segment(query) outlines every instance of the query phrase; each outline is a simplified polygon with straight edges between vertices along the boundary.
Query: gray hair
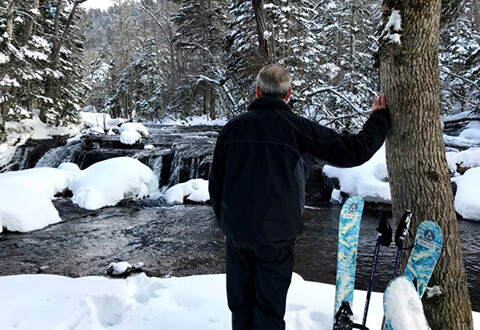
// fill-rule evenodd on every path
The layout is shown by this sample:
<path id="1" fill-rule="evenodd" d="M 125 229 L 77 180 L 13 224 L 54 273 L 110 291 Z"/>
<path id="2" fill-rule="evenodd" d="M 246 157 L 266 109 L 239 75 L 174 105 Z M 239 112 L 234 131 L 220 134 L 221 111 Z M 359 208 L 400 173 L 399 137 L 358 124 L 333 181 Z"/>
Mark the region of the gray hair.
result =
<path id="1" fill-rule="evenodd" d="M 283 66 L 276 64 L 271 64 L 262 68 L 259 72 L 257 76 L 257 84 L 261 91 L 263 96 L 269 96 L 284 99 L 287 97 L 289 88 L 291 87 L 291 77 L 289 73 Z"/>

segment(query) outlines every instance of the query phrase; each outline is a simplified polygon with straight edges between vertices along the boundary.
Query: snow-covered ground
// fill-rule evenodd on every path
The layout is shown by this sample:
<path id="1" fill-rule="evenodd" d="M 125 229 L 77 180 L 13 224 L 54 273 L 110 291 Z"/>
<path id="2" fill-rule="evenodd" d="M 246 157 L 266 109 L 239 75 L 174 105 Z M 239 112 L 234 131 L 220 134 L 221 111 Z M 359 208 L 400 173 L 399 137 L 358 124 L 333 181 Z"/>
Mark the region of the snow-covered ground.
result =
<path id="1" fill-rule="evenodd" d="M 199 329 L 203 330 L 230 329 L 230 313 L 227 306 L 225 287 L 225 275 L 207 275 L 178 278 L 149 278 L 142 273 L 124 280 L 114 280 L 101 277 L 88 277 L 75 279 L 50 275 L 25 275 L 0 277 L 0 323 L 4 329 L 89 329 L 141 329 L 184 330 Z M 286 319 L 287 329 L 296 330 L 331 330 L 333 317 L 334 286 L 325 284 L 305 281 L 299 276 L 295 274 L 288 294 Z M 380 329 L 383 312 L 381 293 L 373 293 L 367 323 L 369 329 Z M 356 322 L 361 322 L 366 292 L 356 290 L 353 308 Z M 480 313 L 473 312 L 474 322 L 480 328 Z"/>

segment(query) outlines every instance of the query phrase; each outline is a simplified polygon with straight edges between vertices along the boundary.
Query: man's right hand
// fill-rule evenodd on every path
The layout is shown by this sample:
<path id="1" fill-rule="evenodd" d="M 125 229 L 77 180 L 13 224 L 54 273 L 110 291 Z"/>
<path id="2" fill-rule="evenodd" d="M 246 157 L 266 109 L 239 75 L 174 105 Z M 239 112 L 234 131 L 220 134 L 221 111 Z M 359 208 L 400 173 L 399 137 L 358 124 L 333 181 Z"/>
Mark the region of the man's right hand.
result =
<path id="1" fill-rule="evenodd" d="M 385 94 L 383 93 L 381 93 L 375 100 L 372 106 L 372 112 L 379 110 L 388 108 L 386 106 L 386 101 Z"/>

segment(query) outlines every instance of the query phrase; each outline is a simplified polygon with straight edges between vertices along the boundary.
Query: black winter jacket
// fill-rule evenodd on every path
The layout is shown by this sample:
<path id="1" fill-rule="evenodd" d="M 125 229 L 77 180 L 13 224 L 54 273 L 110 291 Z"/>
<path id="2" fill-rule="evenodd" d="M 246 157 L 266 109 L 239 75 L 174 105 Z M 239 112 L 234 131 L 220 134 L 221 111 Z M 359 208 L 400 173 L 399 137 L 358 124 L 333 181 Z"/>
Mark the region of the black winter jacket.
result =
<path id="1" fill-rule="evenodd" d="M 263 97 L 254 101 L 249 107 L 249 111 L 230 120 L 219 134 L 216 145 L 209 180 L 210 199 L 219 225 L 228 239 L 241 246 L 253 248 L 261 245 L 278 243 L 296 238 L 303 230 L 303 216 L 305 188 L 306 179 L 313 164 L 320 160 L 332 165 L 342 167 L 351 167 L 358 166 L 369 160 L 382 145 L 389 128 L 389 117 L 387 109 L 373 112 L 358 134 L 342 136 L 330 129 L 294 114 L 286 103 L 279 99 L 267 97 Z"/>

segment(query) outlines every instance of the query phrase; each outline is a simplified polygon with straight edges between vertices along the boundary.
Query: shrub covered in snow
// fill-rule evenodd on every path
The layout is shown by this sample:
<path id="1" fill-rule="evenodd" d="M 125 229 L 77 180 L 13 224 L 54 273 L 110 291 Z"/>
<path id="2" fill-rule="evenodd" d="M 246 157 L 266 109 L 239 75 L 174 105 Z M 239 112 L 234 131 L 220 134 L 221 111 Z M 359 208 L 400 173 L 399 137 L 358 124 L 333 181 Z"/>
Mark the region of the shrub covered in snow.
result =
<path id="1" fill-rule="evenodd" d="M 81 172 L 77 179 L 72 183 L 70 188 L 73 193 L 72 201 L 76 204 L 83 208 L 91 210 L 99 209 L 106 206 L 112 206 L 125 199 L 130 199 L 137 200 L 148 196 L 158 190 L 158 182 L 157 178 L 151 169 L 139 161 L 135 159 L 127 157 L 119 157 L 110 159 L 94 164 Z"/>

